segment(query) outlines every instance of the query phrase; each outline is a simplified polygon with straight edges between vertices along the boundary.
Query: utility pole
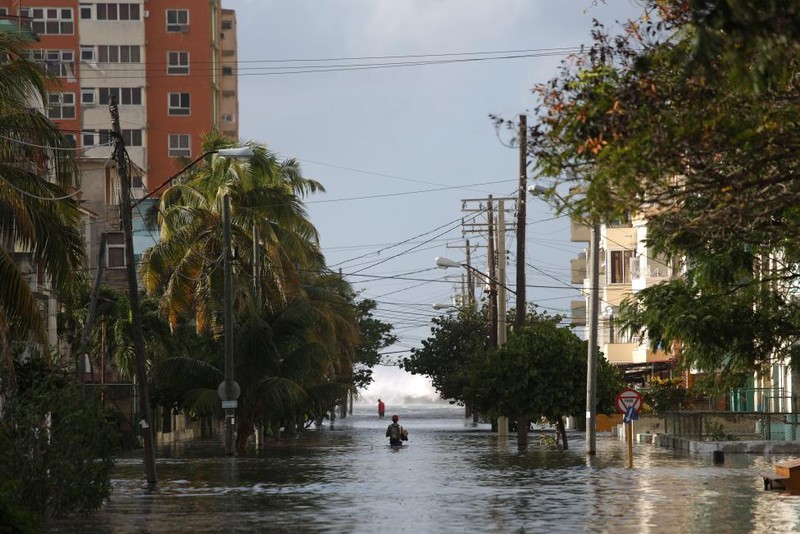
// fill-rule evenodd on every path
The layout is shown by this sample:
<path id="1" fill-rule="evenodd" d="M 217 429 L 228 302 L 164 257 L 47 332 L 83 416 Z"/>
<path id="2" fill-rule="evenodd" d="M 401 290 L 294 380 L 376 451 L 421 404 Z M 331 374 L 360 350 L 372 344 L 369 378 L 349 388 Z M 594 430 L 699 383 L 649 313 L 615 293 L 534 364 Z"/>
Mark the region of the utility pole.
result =
<path id="1" fill-rule="evenodd" d="M 526 216 L 527 182 L 527 124 L 526 115 L 522 114 L 519 118 L 519 185 L 517 219 L 516 282 L 516 303 L 515 328 L 518 332 L 524 326 L 526 313 L 526 287 L 525 262 Z"/>
<path id="2" fill-rule="evenodd" d="M 496 297 L 497 321 L 497 346 L 501 347 L 506 343 L 507 333 L 506 323 L 507 319 L 506 306 L 506 274 L 505 221 L 504 200 L 498 200 L 497 241 L 497 249 L 496 253 L 497 259 L 497 289 L 495 293 Z M 500 416 L 498 419 L 498 437 L 502 438 L 506 438 L 508 434 L 509 425 L 507 416 Z"/>
<path id="3" fill-rule="evenodd" d="M 142 321 L 134 256 L 131 199 L 131 181 L 128 172 L 128 162 L 121 130 L 116 98 L 112 96 L 109 103 L 112 130 L 114 139 L 114 156 L 120 181 L 120 210 L 125 248 L 125 258 L 127 270 L 128 288 L 132 322 L 131 334 L 135 355 L 136 371 L 141 417 L 140 425 L 144 444 L 144 460 L 148 484 L 156 484 L 156 474 L 150 403 L 147 380 L 145 347 L 142 328 Z"/>
<path id="4" fill-rule="evenodd" d="M 500 199 L 498 203 L 497 237 L 496 235 L 497 249 L 496 253 L 497 259 L 496 265 L 498 285 L 497 283 L 497 291 L 497 345 L 502 346 L 506 343 L 507 337 L 507 320 L 506 297 L 506 268 L 505 223 L 504 200 Z"/>
<path id="5" fill-rule="evenodd" d="M 588 339 L 586 400 L 586 434 L 585 453 L 592 455 L 596 453 L 596 423 L 595 419 L 596 403 L 597 364 L 598 354 L 598 324 L 599 302 L 599 259 L 600 225 L 597 221 L 591 224 L 590 259 L 590 266 L 591 270 L 590 277 L 590 325 Z"/>
<path id="6" fill-rule="evenodd" d="M 527 116 L 522 113 L 519 117 L 519 183 L 517 215 L 516 284 L 515 318 L 514 327 L 516 332 L 520 332 L 524 326 L 527 311 L 526 294 L 526 277 L 525 250 L 526 230 L 527 182 Z M 528 417 L 524 414 L 515 414 L 517 419 L 517 444 L 520 449 L 528 446 Z"/>
<path id="7" fill-rule="evenodd" d="M 466 271 L 467 299 L 467 303 L 471 310 L 475 309 L 474 281 L 471 269 L 471 252 L 469 239 L 466 239 L 466 263 L 467 267 Z"/>
<path id="8" fill-rule="evenodd" d="M 488 263 L 489 275 L 488 279 L 489 287 L 489 305 L 488 309 L 490 322 L 490 345 L 494 347 L 498 346 L 498 327 L 497 298 L 496 272 L 495 255 L 493 204 L 492 197 L 490 194 L 487 204 L 488 226 Z"/>
<path id="9" fill-rule="evenodd" d="M 233 455 L 235 451 L 234 437 L 235 413 L 239 392 L 235 390 L 233 356 L 233 307 L 231 231 L 230 208 L 230 201 L 229 196 L 226 192 L 223 197 L 223 210 L 222 214 L 223 230 L 224 284 L 224 384 L 225 399 L 223 405 L 225 416 L 225 449 L 227 455 Z"/>

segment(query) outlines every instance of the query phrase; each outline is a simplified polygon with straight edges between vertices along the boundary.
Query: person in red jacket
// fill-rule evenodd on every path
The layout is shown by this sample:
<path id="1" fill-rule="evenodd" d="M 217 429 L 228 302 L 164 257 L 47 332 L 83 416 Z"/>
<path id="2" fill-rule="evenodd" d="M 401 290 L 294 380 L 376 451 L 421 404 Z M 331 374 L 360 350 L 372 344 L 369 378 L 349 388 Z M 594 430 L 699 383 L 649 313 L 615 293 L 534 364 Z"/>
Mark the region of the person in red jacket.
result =
<path id="1" fill-rule="evenodd" d="M 380 398 L 379 400 L 378 398 L 378 414 L 380 419 L 384 419 L 385 409 L 385 405 Z"/>

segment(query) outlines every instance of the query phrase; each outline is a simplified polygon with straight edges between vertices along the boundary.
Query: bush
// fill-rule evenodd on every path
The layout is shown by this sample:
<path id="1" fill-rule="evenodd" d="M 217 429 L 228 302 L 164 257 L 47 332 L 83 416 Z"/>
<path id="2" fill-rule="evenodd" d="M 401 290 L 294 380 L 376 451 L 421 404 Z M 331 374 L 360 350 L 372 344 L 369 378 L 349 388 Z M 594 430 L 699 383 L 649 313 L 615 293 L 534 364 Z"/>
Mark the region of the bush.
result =
<path id="1" fill-rule="evenodd" d="M 98 508 L 110 493 L 110 474 L 120 441 L 119 429 L 96 399 L 82 399 L 79 384 L 71 377 L 60 372 L 48 370 L 44 364 L 34 363 L 21 368 L 18 374 L 20 387 L 7 399 L 0 425 L 0 446 L 3 452 L 0 467 L 0 507 L 5 519 L 12 518 L 20 529 L 26 530 L 25 525 L 49 515 L 86 514 Z"/>
<path id="2" fill-rule="evenodd" d="M 680 410 L 682 404 L 686 399 L 688 393 L 686 389 L 682 387 L 682 378 L 662 379 L 655 376 L 650 378 L 647 389 L 644 392 L 644 401 L 651 406 L 654 414 L 660 415 L 668 412 Z"/>

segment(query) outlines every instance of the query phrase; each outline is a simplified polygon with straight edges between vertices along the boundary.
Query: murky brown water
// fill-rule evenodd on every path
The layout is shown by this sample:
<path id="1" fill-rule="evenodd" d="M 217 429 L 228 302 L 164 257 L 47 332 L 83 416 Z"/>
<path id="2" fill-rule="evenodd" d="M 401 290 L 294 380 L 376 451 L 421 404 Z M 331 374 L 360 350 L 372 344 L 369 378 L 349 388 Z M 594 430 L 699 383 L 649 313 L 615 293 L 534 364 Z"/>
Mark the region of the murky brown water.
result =
<path id="1" fill-rule="evenodd" d="M 635 445 L 634 469 L 628 469 L 625 445 L 604 434 L 597 436 L 598 455 L 586 460 L 581 433 L 571 434 L 571 451 L 562 451 L 540 446 L 535 436 L 528 451 L 518 453 L 514 436 L 501 443 L 486 425 L 473 426 L 457 407 L 404 407 L 401 421 L 410 431 L 409 447 L 396 451 L 388 448 L 383 436 L 388 420 L 379 421 L 371 407 L 357 407 L 354 415 L 314 432 L 293 446 L 266 449 L 247 457 L 225 458 L 220 441 L 195 442 L 160 451 L 157 461 L 159 484 L 154 491 L 146 488 L 141 457 L 119 460 L 111 501 L 91 519 L 72 519 L 50 524 L 52 532 L 301 532 L 372 533 L 385 532 L 557 532 L 670 533 L 795 532 L 800 531 L 800 496 L 764 491 L 760 474 L 771 471 L 774 462 L 783 458 L 728 454 L 724 465 L 714 465 L 711 458 L 692 456 L 647 445 Z"/>

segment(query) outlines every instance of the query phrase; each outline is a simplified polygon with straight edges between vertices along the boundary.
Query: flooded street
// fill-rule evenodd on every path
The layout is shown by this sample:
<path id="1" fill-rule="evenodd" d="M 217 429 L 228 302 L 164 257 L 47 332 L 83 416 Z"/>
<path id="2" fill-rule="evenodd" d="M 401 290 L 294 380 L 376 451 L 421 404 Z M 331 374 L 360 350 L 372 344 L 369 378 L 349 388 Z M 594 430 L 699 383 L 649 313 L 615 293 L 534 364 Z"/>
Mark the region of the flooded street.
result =
<path id="1" fill-rule="evenodd" d="M 141 456 L 120 460 L 115 471 L 111 501 L 93 517 L 51 523 L 50 532 L 382 532 L 617 532 L 723 532 L 800 531 L 800 496 L 764 491 L 760 474 L 771 471 L 774 462 L 786 458 L 728 454 L 723 465 L 714 465 L 711 458 L 692 456 L 647 445 L 634 445 L 634 469 L 628 469 L 625 445 L 606 434 L 598 435 L 596 457 L 586 460 L 582 433 L 570 433 L 570 450 L 563 451 L 539 444 L 536 432 L 527 451 L 518 453 L 514 435 L 501 443 L 486 425 L 474 425 L 463 417 L 463 409 L 444 406 L 414 406 L 387 411 L 387 419 L 378 420 L 374 406 L 357 406 L 354 415 L 314 431 L 286 446 L 270 447 L 245 457 L 226 458 L 220 441 L 193 442 L 158 451 L 157 465 L 159 482 L 156 490 L 147 490 Z M 383 435 L 394 410 L 410 433 L 409 445 L 401 450 L 390 450 Z"/>

